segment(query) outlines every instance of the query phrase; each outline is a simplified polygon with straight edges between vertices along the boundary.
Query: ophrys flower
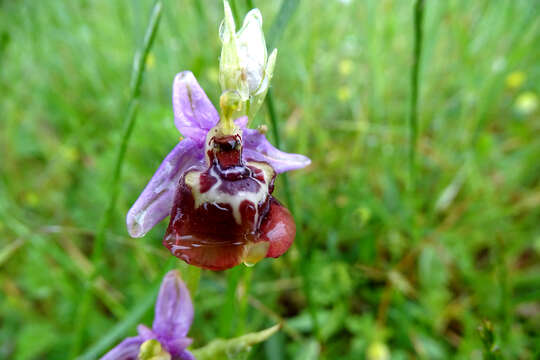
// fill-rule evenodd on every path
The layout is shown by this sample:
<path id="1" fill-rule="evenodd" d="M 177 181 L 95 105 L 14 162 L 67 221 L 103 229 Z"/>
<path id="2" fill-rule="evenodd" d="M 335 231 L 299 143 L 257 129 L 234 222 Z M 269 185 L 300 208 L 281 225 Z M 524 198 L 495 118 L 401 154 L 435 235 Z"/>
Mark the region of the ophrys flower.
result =
<path id="1" fill-rule="evenodd" d="M 177 74 L 173 84 L 173 105 L 175 125 L 185 137 L 165 159 L 127 215 L 127 228 L 132 237 L 142 237 L 156 224 L 170 214 L 171 220 L 163 242 L 174 255 L 191 264 L 215 270 L 230 268 L 242 262 L 252 263 L 264 257 L 277 257 L 287 250 L 293 241 L 295 233 L 294 222 L 288 211 L 271 196 L 275 174 L 301 168 L 309 164 L 310 160 L 302 155 L 285 153 L 272 146 L 261 131 L 246 128 L 247 116 L 235 120 L 223 119 L 219 126 L 220 116 L 190 71 Z"/>
<path id="2" fill-rule="evenodd" d="M 141 355 L 154 355 L 154 358 L 174 360 L 195 360 L 193 356 L 186 348 L 191 344 L 192 340 L 186 336 L 193 321 L 193 306 L 188 289 L 180 277 L 179 272 L 174 270 L 167 273 L 162 282 L 156 304 L 154 321 L 151 329 L 143 325 L 138 325 L 138 335 L 124 339 L 121 343 L 104 355 L 100 360 L 136 360 Z"/>

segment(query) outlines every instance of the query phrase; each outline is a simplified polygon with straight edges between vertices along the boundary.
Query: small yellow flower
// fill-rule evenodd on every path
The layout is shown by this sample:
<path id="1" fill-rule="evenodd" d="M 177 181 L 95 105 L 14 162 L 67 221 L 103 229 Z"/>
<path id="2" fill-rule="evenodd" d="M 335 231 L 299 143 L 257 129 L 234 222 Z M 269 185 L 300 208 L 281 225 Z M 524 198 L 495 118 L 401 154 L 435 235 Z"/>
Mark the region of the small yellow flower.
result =
<path id="1" fill-rule="evenodd" d="M 360 207 L 355 210 L 354 214 L 356 219 L 358 220 L 358 225 L 363 226 L 368 223 L 371 217 L 371 212 L 370 208 L 366 207 Z"/>
<path id="2" fill-rule="evenodd" d="M 351 97 L 351 91 L 349 87 L 347 86 L 343 86 L 339 88 L 337 93 L 337 97 L 340 102 L 344 102 L 348 101 Z"/>
<path id="3" fill-rule="evenodd" d="M 70 163 L 74 162 L 79 158 L 79 154 L 78 151 L 75 147 L 69 146 L 63 146 L 61 149 L 60 153 L 65 160 Z"/>
<path id="4" fill-rule="evenodd" d="M 24 200 L 25 204 L 31 207 L 34 207 L 38 205 L 39 203 L 39 196 L 34 192 L 26 192 L 24 196 Z"/>
<path id="5" fill-rule="evenodd" d="M 349 59 L 345 59 L 341 61 L 340 62 L 338 68 L 341 75 L 345 77 L 351 74 L 353 69 L 353 62 Z"/>
<path id="6" fill-rule="evenodd" d="M 517 98 L 515 102 L 514 106 L 517 112 L 522 113 L 520 114 L 528 115 L 534 112 L 538 107 L 538 97 L 534 92 L 528 91 L 520 94 Z"/>
<path id="7" fill-rule="evenodd" d="M 146 65 L 149 70 L 153 69 L 155 67 L 156 59 L 153 53 L 149 53 L 146 60 Z"/>
<path id="8" fill-rule="evenodd" d="M 387 346 L 382 342 L 378 341 L 374 341 L 376 342 L 371 343 L 368 348 L 367 351 L 367 359 L 370 360 L 389 360 L 390 358 L 390 353 Z"/>
<path id="9" fill-rule="evenodd" d="M 524 72 L 520 71 L 515 71 L 511 73 L 506 77 L 506 84 L 509 88 L 514 89 L 516 89 L 522 86 L 526 79 L 526 75 Z"/>

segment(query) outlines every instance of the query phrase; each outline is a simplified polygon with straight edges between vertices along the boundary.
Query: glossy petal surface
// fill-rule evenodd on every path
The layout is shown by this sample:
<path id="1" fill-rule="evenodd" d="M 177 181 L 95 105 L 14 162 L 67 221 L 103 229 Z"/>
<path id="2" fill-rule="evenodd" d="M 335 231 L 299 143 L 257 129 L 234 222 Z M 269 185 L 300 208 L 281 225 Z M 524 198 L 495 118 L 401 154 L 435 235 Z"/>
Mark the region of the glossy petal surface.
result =
<path id="1" fill-rule="evenodd" d="M 213 170 L 202 173 L 194 172 L 188 174 L 188 182 L 194 183 L 202 178 L 203 184 L 194 186 L 186 184 L 186 178 L 182 179 L 176 196 L 171 214 L 171 219 L 163 244 L 176 256 L 190 264 L 213 270 L 224 270 L 235 266 L 242 262 L 245 244 L 258 241 L 258 231 L 259 223 L 268 211 L 268 185 L 252 177 L 240 179 L 227 179 L 217 176 Z M 196 204 L 197 197 L 205 197 L 204 203 Z M 200 188 L 204 188 L 204 194 L 198 194 Z M 209 186 L 204 185 L 209 182 Z"/>
<path id="2" fill-rule="evenodd" d="M 260 239 L 263 241 L 268 241 L 270 244 L 266 257 L 270 257 L 275 258 L 280 256 L 287 251 L 292 244 L 296 233 L 296 227 L 293 218 L 288 209 L 281 205 L 276 199 L 272 198 L 269 211 L 265 219 L 261 225 L 261 234 Z"/>

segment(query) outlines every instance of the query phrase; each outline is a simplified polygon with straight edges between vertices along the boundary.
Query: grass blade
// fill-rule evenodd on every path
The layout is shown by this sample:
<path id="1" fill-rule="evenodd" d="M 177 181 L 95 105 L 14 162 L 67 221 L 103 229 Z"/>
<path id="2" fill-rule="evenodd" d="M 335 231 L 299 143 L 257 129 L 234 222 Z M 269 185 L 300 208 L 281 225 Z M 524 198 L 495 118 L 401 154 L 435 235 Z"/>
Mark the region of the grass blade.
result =
<path id="1" fill-rule="evenodd" d="M 288 23 L 295 12 L 299 4 L 299 0 L 285 0 L 281 2 L 281 6 L 275 19 L 270 29 L 268 37 L 268 48 L 273 49 L 276 45 L 283 33 Z"/>
<path id="2" fill-rule="evenodd" d="M 130 86 L 130 97 L 128 109 L 123 126 L 121 139 L 112 175 L 112 179 L 109 191 L 109 201 L 99 225 L 92 252 L 92 258 L 93 270 L 88 279 L 79 308 L 75 324 L 76 328 L 74 341 L 71 350 L 71 358 L 74 358 L 79 352 L 82 344 L 84 329 L 88 316 L 92 301 L 92 294 L 90 290 L 93 282 L 99 274 L 101 269 L 103 246 L 104 248 L 106 230 L 111 222 L 118 196 L 120 179 L 126 151 L 135 123 L 139 102 L 140 91 L 146 64 L 146 59 L 155 38 L 159 24 L 162 7 L 161 1 L 156 1 L 153 7 L 141 49 L 135 54 L 132 74 Z"/>
<path id="3" fill-rule="evenodd" d="M 410 189 L 414 190 L 415 186 L 416 158 L 417 139 L 418 137 L 418 103 L 419 81 L 419 73 L 422 47 L 423 27 L 424 0 L 416 0 L 414 7 L 414 39 L 413 62 L 410 81 L 410 90 L 411 92 L 408 119 L 409 117 L 409 167 Z"/>
<path id="4" fill-rule="evenodd" d="M 314 331 L 319 341 L 321 340 L 320 331 L 316 314 L 316 307 L 313 301 L 311 290 L 311 283 L 309 271 L 310 255 L 297 228 L 297 235 L 296 245 L 300 254 L 300 265 L 301 275 L 303 279 L 303 291 L 306 297 L 308 305 L 308 309 L 313 326 Z M 277 42 L 284 31 L 293 14 L 299 5 L 299 0 L 284 0 L 271 28 L 269 35 L 269 48 L 275 47 Z M 266 102 L 272 128 L 272 132 L 276 146 L 281 149 L 281 141 L 279 127 L 271 89 L 269 89 L 267 96 Z M 296 213 L 293 198 L 287 173 L 284 173 L 280 175 L 283 180 L 283 187 L 287 204 L 292 214 Z"/>

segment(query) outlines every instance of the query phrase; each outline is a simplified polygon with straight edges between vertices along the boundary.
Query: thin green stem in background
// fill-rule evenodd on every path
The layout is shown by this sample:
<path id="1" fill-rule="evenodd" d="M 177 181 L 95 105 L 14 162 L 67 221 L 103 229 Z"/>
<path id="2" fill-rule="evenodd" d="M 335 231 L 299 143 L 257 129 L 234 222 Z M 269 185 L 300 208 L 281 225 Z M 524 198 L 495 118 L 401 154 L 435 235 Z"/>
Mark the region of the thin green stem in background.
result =
<path id="1" fill-rule="evenodd" d="M 160 21 L 160 17 L 162 8 L 162 3 L 158 0 L 154 4 L 141 49 L 137 51 L 134 58 L 132 74 L 130 85 L 130 97 L 128 109 L 123 125 L 121 140 L 119 145 L 116 159 L 112 174 L 112 178 L 109 190 L 109 201 L 106 208 L 99 225 L 93 245 L 92 258 L 93 269 L 88 278 L 76 318 L 75 327 L 75 337 L 72 345 L 70 358 L 74 358 L 79 352 L 82 345 L 84 332 L 89 313 L 92 303 L 92 293 L 90 290 L 93 282 L 100 273 L 103 262 L 102 255 L 105 242 L 105 236 L 106 230 L 111 222 L 118 197 L 121 174 L 127 147 L 135 124 L 139 102 L 140 91 L 146 64 L 146 59 L 154 41 Z"/>
<path id="2" fill-rule="evenodd" d="M 236 291 L 241 278 L 243 269 L 241 265 L 234 268 L 227 270 L 227 283 L 224 306 L 219 316 L 219 331 L 220 337 L 229 337 L 233 334 L 234 322 L 237 318 L 237 300 Z"/>
<path id="3" fill-rule="evenodd" d="M 272 134 L 277 148 L 282 148 L 282 146 L 279 131 L 279 125 L 276 114 L 275 109 L 272 92 L 273 91 L 269 90 L 267 96 L 266 102 L 271 124 Z M 291 193 L 289 181 L 287 172 L 280 175 L 283 181 L 284 187 L 283 187 L 287 204 L 292 214 L 295 212 L 295 208 L 294 203 L 292 199 L 292 193 Z"/>
<path id="4" fill-rule="evenodd" d="M 318 340 L 321 341 L 321 336 L 320 329 L 318 324 L 316 306 L 313 300 L 311 289 L 311 281 L 309 268 L 310 264 L 310 255 L 297 228 L 296 239 L 295 243 L 300 255 L 300 267 L 304 294 L 308 304 L 308 309 L 313 326 L 313 330 Z M 269 91 L 267 97 L 267 106 L 271 122 L 275 142 L 277 147 L 280 148 L 279 125 L 276 115 L 271 91 Z M 283 187 L 287 204 L 292 214 L 294 215 L 295 209 L 293 198 L 287 174 L 284 173 L 280 175 L 283 181 Z"/>
<path id="5" fill-rule="evenodd" d="M 418 131 L 418 104 L 419 82 L 419 73 L 422 47 L 423 27 L 424 0 L 416 0 L 414 7 L 414 42 L 413 63 L 411 71 L 410 88 L 411 93 L 410 98 L 409 117 L 409 173 L 410 189 L 414 192 L 416 177 L 416 158 Z"/>
<path id="6" fill-rule="evenodd" d="M 308 305 L 308 309 L 313 327 L 313 330 L 320 343 L 321 337 L 320 329 L 318 324 L 316 307 L 313 301 L 311 290 L 311 281 L 309 268 L 310 262 L 310 255 L 297 228 L 296 241 L 296 245 L 300 255 L 300 265 L 304 296 L 305 294 Z M 283 32 L 286 26 L 299 4 L 299 0 L 283 0 L 282 4 L 269 33 L 269 47 L 273 48 Z M 272 91 L 268 90 L 266 102 L 272 128 L 272 132 L 276 146 L 282 149 L 279 127 L 273 99 Z M 295 208 L 287 172 L 280 175 L 283 180 L 283 186 L 285 197 L 291 213 L 295 214 Z"/>
<path id="7" fill-rule="evenodd" d="M 240 335 L 246 333 L 246 321 L 248 305 L 249 296 L 250 292 L 253 269 L 252 267 L 247 267 L 243 267 L 243 272 L 241 281 L 242 289 L 241 298 L 239 302 L 239 311 L 238 309 L 239 317 L 239 322 L 237 328 L 236 335 Z"/>
<path id="8" fill-rule="evenodd" d="M 241 20 L 239 17 L 238 9 L 237 8 L 236 1 L 234 0 L 230 0 L 229 2 L 233 16 L 234 20 L 235 20 L 235 24 L 237 28 L 241 26 Z"/>
<path id="9" fill-rule="evenodd" d="M 299 5 L 299 0 L 283 0 L 277 15 L 274 21 L 271 26 L 268 36 L 268 48 L 271 49 L 275 48 L 286 27 L 296 10 Z"/>

